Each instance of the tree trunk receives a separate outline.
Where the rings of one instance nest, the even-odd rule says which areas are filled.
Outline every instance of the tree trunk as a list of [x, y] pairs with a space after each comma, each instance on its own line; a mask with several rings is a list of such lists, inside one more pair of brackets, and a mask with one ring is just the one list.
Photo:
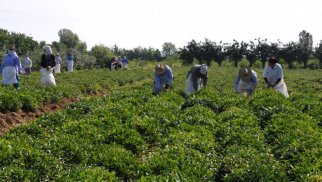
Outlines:
[[234, 66], [237, 67], [238, 67], [238, 60], [234, 60]]
[[308, 60], [303, 60], [304, 68], [305, 70], [307, 67]]

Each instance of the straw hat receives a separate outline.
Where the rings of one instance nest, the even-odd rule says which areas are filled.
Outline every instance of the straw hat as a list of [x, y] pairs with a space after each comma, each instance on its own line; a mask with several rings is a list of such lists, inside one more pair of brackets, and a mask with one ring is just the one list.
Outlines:
[[247, 79], [251, 78], [252, 72], [250, 68], [240, 68], [239, 73], [240, 78], [243, 79]]
[[155, 73], [159, 74], [160, 75], [166, 72], [166, 67], [165, 66], [161, 64], [157, 64], [155, 67]]

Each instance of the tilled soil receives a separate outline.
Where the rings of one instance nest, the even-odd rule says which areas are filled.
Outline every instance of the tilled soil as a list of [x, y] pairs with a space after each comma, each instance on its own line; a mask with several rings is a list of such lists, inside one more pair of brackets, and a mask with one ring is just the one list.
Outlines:
[[14, 112], [0, 113], [0, 136], [12, 128], [20, 125], [26, 123], [30, 122], [36, 119], [42, 115], [46, 113], [48, 113], [56, 111], [61, 109], [72, 103], [80, 101], [80, 99], [78, 98], [71, 98], [67, 99], [64, 99], [61, 101], [57, 103], [52, 103], [44, 104], [40, 107], [35, 109], [36, 110], [32, 112], [28, 112], [20, 110], [16, 112]]

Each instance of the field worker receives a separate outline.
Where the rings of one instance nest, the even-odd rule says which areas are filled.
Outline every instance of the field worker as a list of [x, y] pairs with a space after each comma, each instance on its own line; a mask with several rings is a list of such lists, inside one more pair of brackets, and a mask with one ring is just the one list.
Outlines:
[[61, 73], [61, 66], [62, 58], [61, 58], [59, 53], [57, 53], [55, 57], [55, 61], [56, 65], [54, 69], [54, 73]]
[[67, 60], [67, 68], [68, 72], [73, 72], [74, 58], [74, 56], [70, 53], [68, 53], [66, 58]]
[[0, 71], [3, 77], [2, 83], [6, 85], [8, 85], [12, 84], [14, 87], [14, 88], [18, 89], [20, 85], [19, 82], [19, 73], [23, 72], [22, 71], [22, 68], [20, 60], [18, 56], [15, 51], [15, 47], [13, 44], [9, 44], [7, 48], [7, 53], [3, 58], [3, 60], [1, 66]]
[[263, 75], [265, 82], [268, 86], [268, 88], [271, 88], [278, 91], [284, 95], [287, 99], [289, 97], [286, 84], [285, 83], [283, 79], [283, 70], [281, 65], [277, 63], [277, 59], [274, 57], [270, 57], [268, 60], [268, 64], [266, 65], [264, 70]]
[[117, 65], [116, 58], [114, 57], [112, 57], [110, 63], [110, 70], [115, 69], [115, 68]]
[[122, 60], [122, 65], [123, 69], [126, 69], [127, 71], [128, 65], [128, 59], [124, 56]]
[[41, 75], [41, 85], [44, 86], [55, 86], [56, 84], [55, 79], [53, 74], [53, 70], [56, 64], [55, 60], [55, 56], [52, 54], [52, 50], [50, 46], [48, 45], [47, 45], [43, 47], [44, 53], [41, 57], [41, 63], [40, 61], [41, 67], [41, 71], [40, 69]]
[[189, 94], [194, 92], [198, 92], [200, 89], [201, 81], [203, 84], [205, 88], [207, 85], [208, 75], [207, 77], [208, 67], [204, 64], [200, 65], [196, 65], [191, 68], [187, 75], [186, 86], [187, 84], [186, 90], [186, 94], [189, 95]]
[[257, 76], [256, 72], [252, 70], [249, 68], [240, 68], [239, 72], [234, 82], [234, 85], [236, 92], [241, 93], [245, 96], [247, 96], [251, 95], [254, 91], [258, 82]]
[[26, 54], [24, 61], [24, 66], [25, 74], [30, 74], [31, 73], [32, 63], [31, 59], [29, 58], [29, 54]]
[[117, 65], [116, 68], [117, 70], [122, 68], [122, 58], [121, 57], [117, 57], [119, 58], [115, 61], [117, 61]]
[[157, 64], [155, 67], [154, 79], [154, 83], [153, 94], [156, 95], [160, 93], [161, 91], [165, 91], [171, 87], [173, 82], [173, 76], [171, 68], [167, 65]]

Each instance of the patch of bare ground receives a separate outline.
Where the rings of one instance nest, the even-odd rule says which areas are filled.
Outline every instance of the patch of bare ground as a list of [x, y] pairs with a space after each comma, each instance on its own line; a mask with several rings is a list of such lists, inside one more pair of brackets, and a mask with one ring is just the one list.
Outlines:
[[[45, 103], [41, 106], [35, 109], [36, 110], [32, 112], [28, 112], [20, 110], [16, 112], [12, 112], [0, 113], [0, 136], [1, 136], [6, 132], [13, 128], [22, 124], [31, 122], [38, 118], [44, 114], [54, 112], [62, 109], [72, 103], [79, 102], [81, 98], [77, 97], [73, 97], [75, 98], [65, 98], [59, 102], [55, 103]], [[105, 94], [105, 92], [103, 91], [94, 91], [96, 92], [92, 92], [87, 96], [101, 96]]]

